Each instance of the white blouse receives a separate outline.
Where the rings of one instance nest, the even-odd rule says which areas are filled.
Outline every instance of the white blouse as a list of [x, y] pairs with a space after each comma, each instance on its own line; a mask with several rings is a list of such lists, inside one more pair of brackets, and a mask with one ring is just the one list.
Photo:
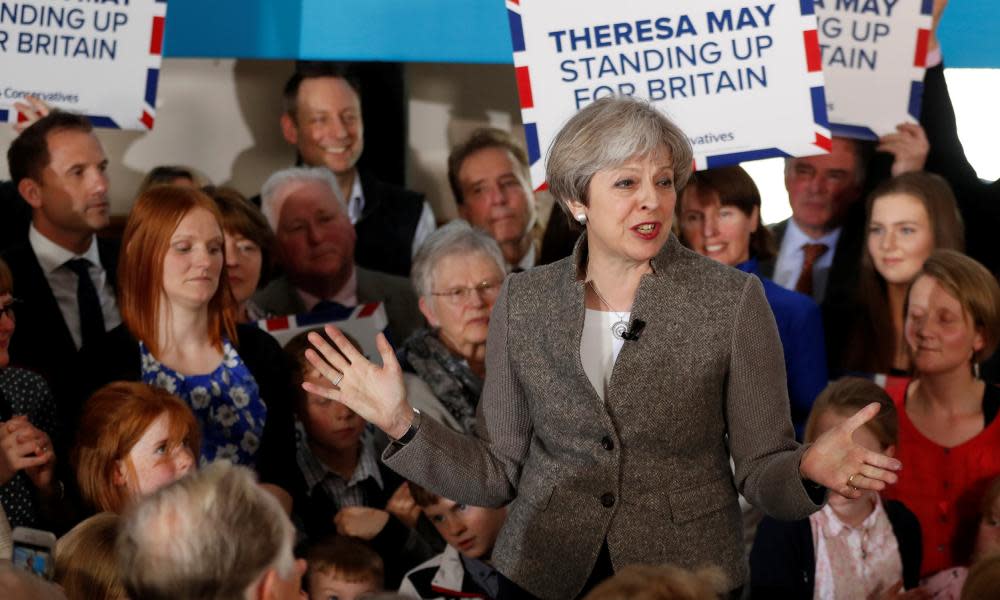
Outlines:
[[586, 309], [584, 325], [581, 338], [580, 355], [583, 368], [592, 386], [602, 400], [606, 399], [606, 390], [611, 378], [614, 365], [625, 341], [614, 337], [611, 326], [622, 318], [628, 324], [631, 313], [617, 313]]

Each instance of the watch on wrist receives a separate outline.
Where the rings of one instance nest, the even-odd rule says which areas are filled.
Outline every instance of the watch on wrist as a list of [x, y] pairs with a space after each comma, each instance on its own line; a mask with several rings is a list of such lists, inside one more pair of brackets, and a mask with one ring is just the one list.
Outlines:
[[413, 439], [419, 429], [422, 419], [422, 415], [418, 408], [413, 408], [413, 418], [408, 428], [401, 437], [395, 440], [395, 442], [401, 445], [405, 445]]

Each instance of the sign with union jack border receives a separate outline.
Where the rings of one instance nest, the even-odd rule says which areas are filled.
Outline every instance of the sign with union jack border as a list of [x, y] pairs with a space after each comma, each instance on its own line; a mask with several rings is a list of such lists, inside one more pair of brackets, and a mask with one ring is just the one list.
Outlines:
[[896, 131], [896, 125], [907, 122], [915, 123], [919, 120], [923, 91], [923, 83], [932, 18], [933, 0], [815, 0], [823, 69], [826, 81], [827, 107], [831, 130], [834, 135], [871, 140]]
[[766, 158], [821, 154], [831, 149], [821, 59], [813, 0], [790, 2], [774, 0], [630, 0], [624, 3], [601, 0], [506, 0], [515, 69], [533, 183], [537, 189], [545, 187], [545, 155], [553, 137], [570, 116], [594, 99], [618, 93], [646, 98], [676, 122], [692, 141], [697, 170]]
[[283, 346], [300, 333], [321, 328], [328, 324], [334, 325], [358, 343], [363, 354], [371, 361], [381, 365], [381, 358], [375, 342], [376, 335], [380, 332], [385, 332], [389, 324], [383, 303], [368, 303], [355, 307], [335, 307], [328, 310], [295, 315], [281, 316], [257, 321], [257, 326], [268, 332]]
[[86, 115], [95, 127], [148, 130], [154, 125], [166, 10], [166, 0], [82, 0], [73, 2], [46, 0], [6, 0], [0, 4], [0, 122], [24, 121], [27, 117], [17, 111], [14, 105], [28, 96], [36, 96], [52, 107]]

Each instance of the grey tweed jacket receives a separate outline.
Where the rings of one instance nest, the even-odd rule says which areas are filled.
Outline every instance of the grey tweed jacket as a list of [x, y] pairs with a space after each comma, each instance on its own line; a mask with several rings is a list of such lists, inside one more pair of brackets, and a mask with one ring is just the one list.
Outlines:
[[[508, 277], [495, 305], [487, 345], [487, 376], [479, 410], [479, 437], [461, 435], [427, 418], [407, 446], [390, 445], [383, 458], [398, 473], [454, 501], [479, 506], [511, 505], [492, 557], [499, 572], [541, 598], [572, 598], [580, 592], [606, 538], [615, 570], [634, 563], [674, 563], [688, 568], [712, 563], [722, 568], [734, 588], [747, 581], [737, 490], [768, 514], [781, 519], [801, 519], [820, 507], [811, 500], [797, 471], [803, 448], [794, 441], [780, 344], [775, 323], [758, 279], [686, 250], [672, 235], [639, 285], [631, 316], [647, 323], [638, 341], [626, 342], [613, 368], [606, 402], [602, 402], [585, 375], [579, 355], [585, 313], [584, 284], [579, 275], [584, 253], [582, 241], [571, 258]], [[735, 479], [729, 463], [730, 452], [735, 462]]]

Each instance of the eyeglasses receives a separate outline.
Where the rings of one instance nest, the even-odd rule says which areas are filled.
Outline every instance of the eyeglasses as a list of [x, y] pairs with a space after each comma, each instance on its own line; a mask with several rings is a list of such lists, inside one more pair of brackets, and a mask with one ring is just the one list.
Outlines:
[[488, 280], [471, 287], [457, 287], [441, 292], [431, 292], [433, 296], [442, 297], [453, 305], [457, 306], [469, 302], [473, 294], [478, 294], [479, 298], [485, 301], [491, 301], [495, 299], [498, 293], [503, 280]]
[[13, 298], [11, 300], [0, 308], [0, 318], [6, 316], [13, 320], [15, 319], [15, 306], [22, 303], [21, 299]]

